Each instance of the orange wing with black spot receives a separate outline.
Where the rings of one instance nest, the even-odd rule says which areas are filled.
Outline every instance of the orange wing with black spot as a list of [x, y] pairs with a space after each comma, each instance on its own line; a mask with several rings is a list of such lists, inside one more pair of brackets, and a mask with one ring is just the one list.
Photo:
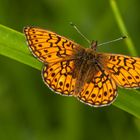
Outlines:
[[72, 41], [65, 38], [56, 34], [56, 33], [46, 30], [34, 27], [25, 27], [24, 30], [25, 36], [26, 34], [27, 41], [33, 55], [37, 57], [40, 60], [44, 62], [50, 63], [54, 63], [62, 60], [67, 59], [74, 54], [75, 51], [78, 51], [79, 48], [82, 48], [80, 46]]
[[90, 82], [86, 82], [83, 87], [82, 91], [79, 93], [78, 98], [81, 101], [91, 106], [98, 107], [105, 106], [111, 104], [115, 99], [117, 95], [117, 87], [114, 80], [111, 78], [109, 74], [106, 70], [99, 66], [95, 66], [93, 70], [93, 74]]
[[131, 57], [123, 55], [113, 54], [102, 54], [102, 56], [101, 56], [103, 60], [102, 62], [105, 62], [102, 65], [107, 69], [112, 78], [113, 79], [114, 79], [118, 86], [119, 86], [127, 88], [136, 88], [140, 87], [140, 58], [135, 57]]
[[73, 95], [75, 86], [76, 78], [73, 77], [74, 69], [74, 61], [72, 60], [67, 60], [69, 61], [58, 62], [50, 65], [46, 65], [43, 69], [42, 74], [43, 79], [46, 85], [47, 85], [56, 92], [63, 95]]

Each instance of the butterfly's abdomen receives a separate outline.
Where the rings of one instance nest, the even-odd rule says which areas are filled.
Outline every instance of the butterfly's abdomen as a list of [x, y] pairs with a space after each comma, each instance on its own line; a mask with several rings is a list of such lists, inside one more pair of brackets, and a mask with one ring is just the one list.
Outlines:
[[89, 74], [90, 75], [92, 70], [95, 65], [96, 61], [96, 56], [95, 52], [91, 49], [84, 49], [84, 50], [76, 54], [75, 56], [77, 59], [75, 61], [75, 72], [73, 73], [76, 77], [77, 81], [76, 79], [75, 88], [75, 96], [79, 95], [77, 94], [81, 92], [82, 88], [85, 83], [85, 82], [89, 81], [90, 83], [90, 78]]

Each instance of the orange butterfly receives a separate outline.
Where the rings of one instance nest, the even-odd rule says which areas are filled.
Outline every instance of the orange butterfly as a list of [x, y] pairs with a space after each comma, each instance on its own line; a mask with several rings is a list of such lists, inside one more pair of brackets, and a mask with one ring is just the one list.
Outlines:
[[117, 96], [117, 88], [118, 86], [126, 88], [136, 88], [140, 87], [140, 58], [132, 57], [123, 55], [115, 54], [102, 53], [96, 52], [97, 43], [95, 42], [91, 43], [91, 48], [84, 48], [78, 44], [72, 41], [53, 32], [46, 30], [38, 28], [32, 27], [27, 27], [23, 29], [26, 36], [29, 47], [34, 56], [44, 63], [44, 67], [42, 72], [42, 76], [45, 84], [57, 93], [62, 94], [60, 95], [74, 96], [83, 102], [91, 106], [98, 107], [105, 106], [110, 104], [114, 101]]

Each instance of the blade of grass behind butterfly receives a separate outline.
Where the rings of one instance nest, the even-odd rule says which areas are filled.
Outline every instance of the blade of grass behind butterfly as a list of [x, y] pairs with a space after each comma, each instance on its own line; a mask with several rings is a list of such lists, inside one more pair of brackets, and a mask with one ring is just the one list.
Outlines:
[[37, 69], [40, 69], [42, 65], [38, 60], [33, 57], [32, 56], [30, 52], [29, 51], [28, 47], [27, 47], [25, 38], [22, 33], [21, 33], [9, 28], [2, 25], [0, 25], [0, 54], [13, 59], [25, 64], [26, 64]]
[[126, 38], [125, 41], [130, 54], [133, 56], [138, 56], [138, 55], [133, 42], [128, 32], [123, 20], [120, 12], [116, 2], [115, 0], [110, 0], [110, 4], [114, 15], [117, 22], [119, 28], [122, 34], [128, 36], [127, 40]]
[[132, 89], [123, 89], [119, 88], [118, 93], [119, 94], [117, 99], [116, 100], [113, 104], [117, 107], [126, 111], [126, 112], [130, 112], [128, 113], [132, 114], [138, 118], [140, 118], [140, 92], [138, 90]]

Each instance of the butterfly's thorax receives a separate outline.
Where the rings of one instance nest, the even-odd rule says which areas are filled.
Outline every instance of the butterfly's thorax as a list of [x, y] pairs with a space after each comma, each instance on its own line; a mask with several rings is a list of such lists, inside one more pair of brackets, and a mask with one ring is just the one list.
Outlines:
[[85, 83], [85, 82], [89, 81], [90, 83], [90, 76], [92, 76], [93, 70], [93, 68], [96, 64], [96, 60], [97, 56], [96, 52], [92, 49], [90, 48], [86, 48], [88, 49], [84, 49], [80, 51], [76, 54], [75, 53], [75, 58], [78, 58], [75, 61], [75, 70], [74, 74], [77, 80], [76, 79], [75, 88], [75, 96], [79, 95], [77, 94], [81, 92], [82, 88], [81, 88]]

